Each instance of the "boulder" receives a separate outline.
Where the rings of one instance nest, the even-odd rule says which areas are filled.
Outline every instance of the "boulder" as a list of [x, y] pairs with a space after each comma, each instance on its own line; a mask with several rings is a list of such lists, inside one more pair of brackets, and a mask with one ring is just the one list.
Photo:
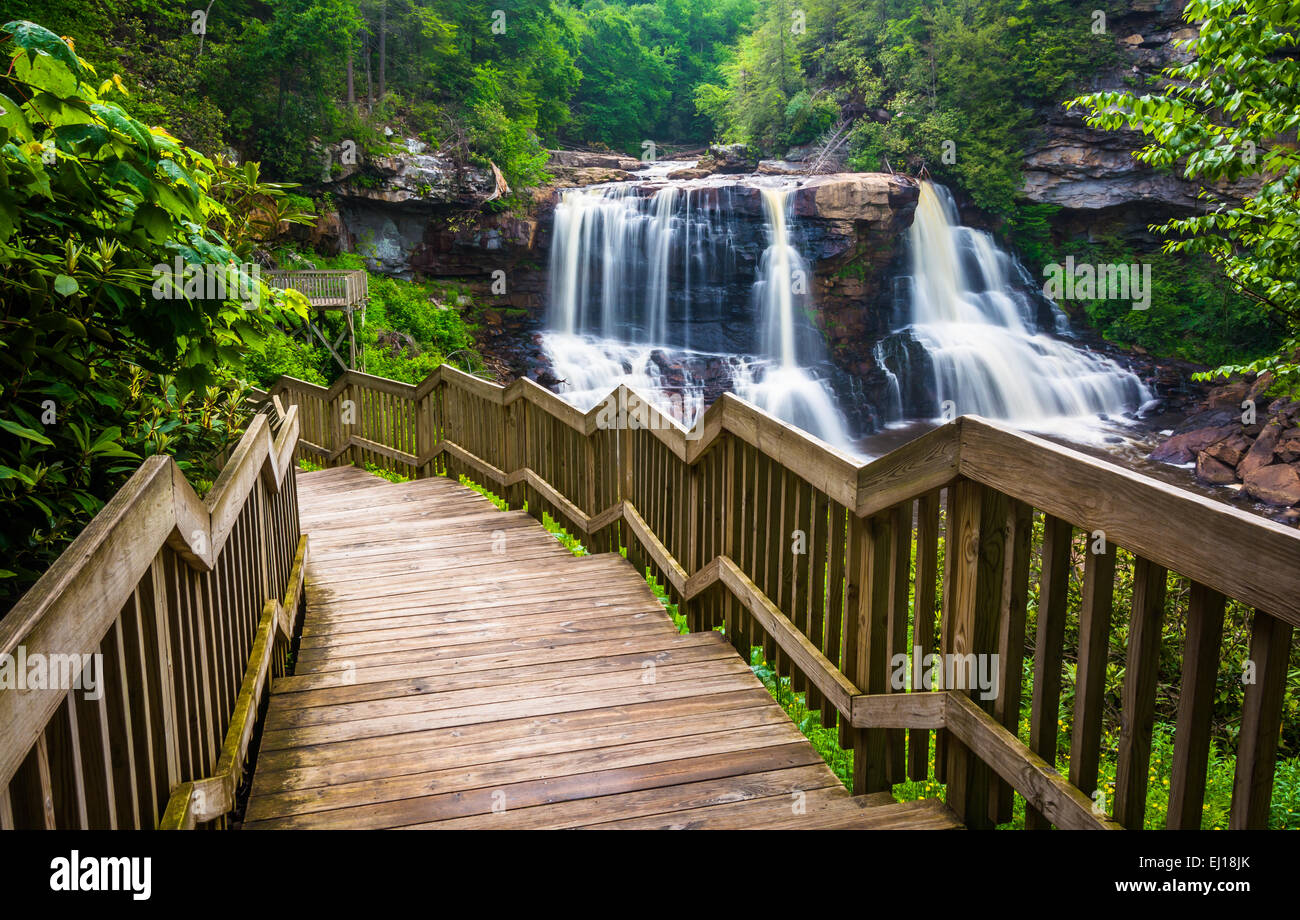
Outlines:
[[1251, 382], [1243, 379], [1238, 379], [1213, 389], [1207, 394], [1206, 405], [1211, 408], [1225, 408], [1238, 409], [1241, 405], [1250, 395], [1252, 388]]
[[1237, 470], [1238, 476], [1244, 480], [1251, 472], [1267, 466], [1273, 462], [1274, 451], [1280, 440], [1284, 428], [1278, 419], [1274, 419], [1264, 426], [1254, 443], [1238, 465]]
[[[695, 167], [689, 167], [673, 171], [667, 174], [667, 178], [671, 180], [688, 180], [705, 178], [712, 175], [712, 170], [707, 166], [701, 166], [697, 164]], [[699, 162], [706, 162], [702, 160]]]
[[598, 169], [633, 171], [644, 168], [646, 164], [636, 158], [616, 153], [601, 153], [580, 151], [550, 150], [549, 155], [548, 166], [561, 168]]
[[719, 173], [747, 173], [754, 172], [758, 166], [759, 158], [757, 152], [746, 144], [715, 145], [708, 147], [707, 159], [711, 159], [715, 165], [713, 171]]
[[1202, 452], [1221, 463], [1234, 468], [1246, 454], [1253, 442], [1250, 438], [1239, 432], [1211, 446]]
[[1284, 463], [1291, 463], [1300, 460], [1300, 428], [1293, 428], [1283, 433], [1274, 451], [1274, 455], [1277, 460]]
[[779, 175], [783, 176], [800, 175], [805, 172], [805, 168], [799, 163], [781, 160], [763, 160], [758, 165], [756, 171], [759, 175]]
[[617, 168], [589, 166], [585, 167], [551, 167], [554, 186], [564, 188], [574, 188], [600, 184], [629, 181], [635, 178], [631, 172]]
[[1275, 464], [1252, 470], [1244, 476], [1244, 489], [1250, 496], [1260, 501], [1273, 505], [1288, 506], [1300, 503], [1300, 464]]
[[913, 180], [884, 173], [838, 173], [812, 177], [801, 185], [793, 194], [793, 212], [799, 216], [835, 220], [888, 222], [893, 214], [899, 211], [901, 202], [915, 200], [917, 187]]
[[365, 171], [340, 183], [337, 195], [344, 199], [416, 206], [439, 206], [475, 207], [508, 195], [511, 191], [499, 169], [493, 163], [483, 167], [459, 163], [448, 156], [407, 152], [367, 159]]
[[1161, 444], [1149, 455], [1150, 459], [1165, 462], [1179, 464], [1192, 462], [1200, 452], [1238, 432], [1239, 426], [1227, 425], [1195, 429], [1176, 434]]
[[1221, 485], [1235, 483], [1237, 479], [1235, 470], [1230, 466], [1216, 459], [1206, 451], [1202, 451], [1197, 455], [1196, 466], [1196, 477], [1204, 482]]

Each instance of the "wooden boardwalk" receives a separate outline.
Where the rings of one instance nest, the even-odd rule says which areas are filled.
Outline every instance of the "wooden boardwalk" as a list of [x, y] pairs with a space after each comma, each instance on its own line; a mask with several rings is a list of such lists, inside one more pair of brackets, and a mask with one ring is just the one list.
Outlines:
[[245, 828], [952, 828], [959, 824], [938, 802], [897, 804], [886, 794], [852, 797], [731, 647], [715, 632], [681, 635], [635, 569], [619, 555], [573, 556], [524, 512], [501, 512], [479, 494], [442, 477], [395, 485], [348, 466], [298, 476], [302, 529], [310, 538], [306, 616], [294, 675], [274, 682], [244, 823]]

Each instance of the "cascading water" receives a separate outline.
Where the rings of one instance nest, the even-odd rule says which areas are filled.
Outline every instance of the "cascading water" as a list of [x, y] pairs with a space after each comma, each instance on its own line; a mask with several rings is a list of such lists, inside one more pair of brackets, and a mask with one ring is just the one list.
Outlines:
[[[735, 182], [666, 184], [645, 182], [566, 190], [556, 210], [550, 271], [550, 328], [541, 343], [564, 396], [582, 408], [590, 408], [620, 382], [644, 389], [658, 398], [662, 408], [691, 426], [706, 404], [728, 389], [838, 447], [849, 446], [842, 419], [827, 388], [805, 368], [822, 357], [820, 340], [804, 318], [809, 272], [790, 240], [785, 189], [762, 187], [765, 241], [756, 230], [755, 210], [737, 206]], [[763, 334], [755, 336], [755, 312]]]
[[[891, 336], [879, 354], [894, 358], [887, 370], [906, 382], [912, 411], [939, 415], [945, 402], [959, 414], [974, 413], [1034, 428], [1076, 430], [1080, 421], [1095, 423], [1099, 416], [1114, 418], [1136, 409], [1151, 396], [1138, 378], [1109, 359], [1038, 331], [1038, 306], [1027, 293], [1033, 283], [1019, 263], [997, 247], [988, 233], [958, 225], [955, 206], [947, 190], [924, 182], [910, 233], [911, 279], [899, 286], [908, 325]], [[914, 342], [931, 368], [928, 379], [918, 378]], [[1064, 314], [1053, 307], [1057, 332]]]
[[820, 339], [798, 336], [797, 316], [807, 307], [809, 274], [808, 267], [790, 241], [788, 231], [787, 190], [783, 188], [764, 188], [762, 192], [769, 246], [763, 254], [759, 279], [753, 290], [764, 329], [763, 349], [776, 360], [760, 377], [737, 388], [739, 395], [778, 417], [795, 425], [833, 445], [847, 447], [849, 440], [842, 417], [824, 383], [810, 375], [804, 367], [815, 357], [807, 352], [820, 345]]

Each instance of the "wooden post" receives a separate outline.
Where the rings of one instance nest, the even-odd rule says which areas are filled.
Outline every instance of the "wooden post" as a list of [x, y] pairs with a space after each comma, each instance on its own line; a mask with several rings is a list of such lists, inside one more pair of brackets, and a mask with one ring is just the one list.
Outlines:
[[1293, 629], [1290, 624], [1260, 611], [1255, 611], [1249, 659], [1254, 668], [1253, 683], [1246, 683], [1230, 819], [1231, 829], [1251, 829], [1267, 827], [1283, 701]]
[[[990, 667], [997, 640], [997, 624], [1003, 586], [1007, 531], [1008, 498], [1000, 493], [961, 478], [953, 487], [953, 514], [946, 554], [944, 653], [945, 678], [950, 668], [957, 686], [944, 688], [969, 695], [986, 711], [994, 704], [971, 686], [980, 673], [997, 674]], [[991, 774], [987, 765], [951, 734], [947, 733], [947, 766], [948, 804], [971, 828], [989, 827]], [[1004, 688], [993, 687], [995, 695]]]

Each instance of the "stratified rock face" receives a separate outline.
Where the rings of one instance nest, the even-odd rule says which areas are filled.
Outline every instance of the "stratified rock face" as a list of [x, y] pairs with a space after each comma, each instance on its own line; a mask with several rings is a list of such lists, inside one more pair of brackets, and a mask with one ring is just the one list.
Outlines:
[[509, 194], [510, 190], [504, 178], [495, 165], [484, 167], [460, 164], [447, 157], [435, 154], [407, 153], [371, 159], [364, 171], [345, 180], [336, 195], [346, 199], [431, 207], [445, 206], [462, 207], [476, 207]]
[[919, 184], [905, 177], [879, 173], [845, 173], [811, 177], [794, 194], [793, 207], [812, 267], [817, 321], [825, 336], [832, 360], [845, 372], [870, 379], [875, 369], [871, 346], [889, 331], [891, 317], [884, 288], [890, 277], [890, 264], [895, 260], [913, 217], [919, 194]]
[[[1025, 155], [1021, 194], [1031, 202], [1056, 204], [1083, 220], [1107, 209], [1128, 209], [1132, 213], [1125, 220], [1144, 229], [1154, 213], [1188, 213], [1208, 206], [1197, 198], [1197, 185], [1170, 173], [1161, 173], [1136, 161], [1131, 154], [1149, 142], [1139, 133], [1098, 131], [1085, 126], [1082, 109], [1067, 112], [1062, 105], [1042, 114], [1047, 126]], [[1187, 0], [1135, 0], [1122, 11], [1108, 15], [1108, 29], [1116, 38], [1123, 64], [1113, 70], [1094, 75], [1094, 90], [1131, 90], [1158, 76], [1165, 67], [1187, 61], [1190, 57], [1177, 43], [1195, 37], [1196, 32], [1181, 17]], [[1220, 191], [1228, 198], [1238, 198], [1256, 189], [1253, 182], [1224, 186]], [[1069, 223], [1072, 215], [1066, 213], [1060, 220]]]
[[910, 217], [919, 193], [919, 186], [911, 179], [884, 173], [840, 173], [810, 177], [794, 193], [794, 209], [797, 216], [833, 220], [866, 221], [876, 223], [898, 224], [894, 231], [910, 227]]
[[547, 167], [554, 177], [553, 185], [568, 188], [578, 188], [594, 185], [629, 181], [636, 178], [634, 174], [624, 169], [592, 166], [580, 167], [563, 167], [551, 166]]

